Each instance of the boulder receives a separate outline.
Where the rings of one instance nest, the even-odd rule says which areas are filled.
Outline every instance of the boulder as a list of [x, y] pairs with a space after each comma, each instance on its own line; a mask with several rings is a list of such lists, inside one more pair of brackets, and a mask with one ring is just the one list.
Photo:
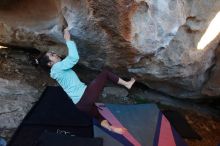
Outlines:
[[220, 45], [216, 51], [216, 56], [215, 60], [216, 60], [214, 65], [211, 71], [209, 78], [203, 87], [202, 92], [204, 95], [216, 97], [220, 96], [220, 77], [219, 79], [220, 71]]
[[23, 119], [26, 114], [30, 109], [32, 105], [37, 99], [38, 94], [38, 90], [37, 90], [31, 86], [23, 83], [23, 84], [18, 80], [9, 80], [0, 78], [0, 120], [1, 122], [0, 127], [1, 129], [5, 129], [16, 128], [20, 123]]
[[111, 98], [114, 97], [119, 98], [126, 97], [128, 95], [128, 91], [124, 88], [118, 87], [105, 87], [102, 94], [102, 97], [106, 98], [107, 97]]
[[[132, 75], [136, 77], [139, 81], [151, 88], [179, 98], [200, 98], [207, 94], [203, 86], [210, 78], [209, 74], [215, 61], [215, 51], [220, 38], [219, 34], [202, 50], [198, 50], [197, 47], [200, 40], [214, 18], [219, 11], [220, 1], [208, 0], [166, 0], [168, 1], [160, 0], [105, 0], [101, 1], [97, 0], [67, 0], [63, 1], [59, 0], [34, 0], [30, 1], [26, 0], [2, 0], [0, 4], [0, 44], [8, 46], [15, 46], [36, 48], [42, 51], [49, 50], [55, 50], [61, 55], [66, 54], [66, 49], [65, 42], [62, 35], [62, 28], [68, 25], [73, 39], [77, 44], [80, 56], [80, 64], [92, 69], [100, 70], [104, 66], [108, 66], [115, 70], [120, 76], [128, 77]], [[219, 94], [217, 90], [213, 90], [210, 96]]]

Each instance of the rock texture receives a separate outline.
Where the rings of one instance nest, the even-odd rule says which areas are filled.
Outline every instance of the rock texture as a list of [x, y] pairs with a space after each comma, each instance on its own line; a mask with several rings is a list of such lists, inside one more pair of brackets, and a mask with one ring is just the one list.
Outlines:
[[8, 140], [9, 140], [12, 135], [24, 117], [30, 109], [36, 102], [40, 96], [47, 85], [55, 85], [54, 81], [49, 78], [47, 74], [46, 74], [40, 69], [34, 67], [31, 63], [29, 57], [37, 52], [30, 49], [21, 49], [1, 48], [0, 51], [0, 122], [0, 135]]
[[220, 77], [219, 79], [220, 71], [220, 46], [219, 46], [216, 51], [216, 56], [215, 61], [216, 59], [215, 65], [214, 65], [212, 70], [210, 76], [209, 80], [207, 81], [203, 87], [202, 92], [205, 95], [212, 96], [216, 97], [220, 95]]
[[38, 92], [38, 90], [34, 89], [32, 86], [24, 84], [21, 84], [20, 81], [13, 81], [7, 80], [0, 78], [0, 119], [1, 123], [0, 126], [1, 130], [3, 128], [9, 129], [7, 128], [15, 128], [19, 125], [21, 121], [29, 110], [31, 106], [31, 102], [32, 103], [37, 100], [36, 96]]
[[119, 75], [126, 77], [133, 75], [141, 82], [151, 88], [179, 98], [199, 98], [201, 94], [212, 96], [220, 96], [219, 90], [213, 90], [210, 94], [205, 91], [204, 85], [214, 73], [209, 76], [211, 68], [216, 64], [214, 59], [216, 55], [215, 50], [220, 39], [219, 35], [207, 46], [202, 50], [197, 50], [197, 45], [212, 20], [219, 11], [220, 1], [212, 0], [132, 0], [68, 0], [64, 1], [56, 0], [35, 0], [31, 1], [25, 0], [4, 0], [0, 2], [0, 41], [1, 45], [28, 47], [33, 47], [42, 50], [55, 50], [62, 54], [66, 53], [64, 41], [62, 38], [62, 27], [67, 23], [73, 38], [76, 41], [81, 59], [79, 63], [93, 69], [99, 70], [104, 66], [109, 66], [115, 70]]
[[102, 96], [103, 98], [110, 97], [114, 97], [119, 98], [126, 97], [128, 95], [128, 91], [124, 88], [114, 87], [105, 87], [103, 91]]

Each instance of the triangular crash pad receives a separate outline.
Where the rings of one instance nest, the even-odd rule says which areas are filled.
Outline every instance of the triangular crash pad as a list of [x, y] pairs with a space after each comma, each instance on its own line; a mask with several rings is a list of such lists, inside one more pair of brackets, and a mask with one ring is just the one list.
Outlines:
[[99, 108], [100, 113], [113, 125], [121, 127], [121, 126], [128, 129], [128, 133], [125, 133], [123, 136], [109, 131], [103, 128], [98, 124], [94, 124], [94, 136], [103, 138], [104, 146], [110, 146], [114, 145], [121, 146], [125, 145], [128, 146], [132, 145], [139, 146], [139, 145], [144, 146], [163, 146], [164, 144], [168, 144], [165, 146], [187, 146], [183, 139], [179, 136], [169, 123], [164, 115], [163, 115], [155, 104], [145, 104], [131, 105], [103, 104], [96, 104]]
[[70, 133], [76, 136], [93, 138], [93, 126], [92, 119], [87, 116], [83, 113], [78, 110], [77, 109], [74, 104], [63, 90], [61, 87], [56, 87], [49, 86], [45, 90], [36, 104], [32, 108], [26, 116], [14, 134], [9, 143], [8, 146], [34, 146], [41, 134], [46, 131], [50, 132], [55, 133], [60, 130], [61, 131], [65, 131]]
[[25, 124], [40, 125], [52, 125], [57, 126], [55, 125], [70, 126], [75, 126], [73, 125], [80, 126], [91, 126], [92, 124], [91, 119], [77, 109], [72, 101], [68, 96], [63, 90], [61, 87], [56, 87], [50, 86], [46, 88], [38, 102], [31, 110], [26, 117], [24, 121]]

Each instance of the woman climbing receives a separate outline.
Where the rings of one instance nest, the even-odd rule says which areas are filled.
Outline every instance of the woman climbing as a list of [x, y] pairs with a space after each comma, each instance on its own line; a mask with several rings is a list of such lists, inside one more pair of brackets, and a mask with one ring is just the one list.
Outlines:
[[53, 52], [44, 52], [35, 60], [37, 64], [46, 69], [50, 70], [50, 77], [56, 80], [72, 100], [78, 109], [82, 111], [87, 113], [88, 115], [97, 119], [101, 125], [111, 131], [115, 132], [119, 134], [123, 134], [127, 129], [113, 126], [109, 124], [109, 123], [99, 112], [95, 104], [107, 81], [110, 80], [114, 83], [122, 85], [129, 89], [131, 88], [135, 81], [134, 77], [129, 81], [125, 81], [116, 75], [106, 69], [103, 70], [88, 86], [81, 82], [75, 72], [71, 68], [79, 61], [79, 57], [76, 45], [74, 41], [70, 40], [70, 34], [67, 27], [64, 31], [64, 37], [68, 50], [68, 55], [62, 60], [60, 56]]

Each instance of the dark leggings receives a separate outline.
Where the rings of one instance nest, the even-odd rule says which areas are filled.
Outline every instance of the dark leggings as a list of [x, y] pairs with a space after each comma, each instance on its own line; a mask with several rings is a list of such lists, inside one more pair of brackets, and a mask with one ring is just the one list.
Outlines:
[[119, 79], [119, 77], [108, 70], [106, 69], [104, 69], [87, 87], [80, 100], [76, 105], [77, 108], [82, 111], [88, 114], [89, 116], [94, 117], [100, 122], [103, 120], [104, 120], [104, 118], [99, 112], [95, 104], [95, 103], [98, 99], [104, 87], [108, 80], [110, 80], [114, 83], [117, 84]]

